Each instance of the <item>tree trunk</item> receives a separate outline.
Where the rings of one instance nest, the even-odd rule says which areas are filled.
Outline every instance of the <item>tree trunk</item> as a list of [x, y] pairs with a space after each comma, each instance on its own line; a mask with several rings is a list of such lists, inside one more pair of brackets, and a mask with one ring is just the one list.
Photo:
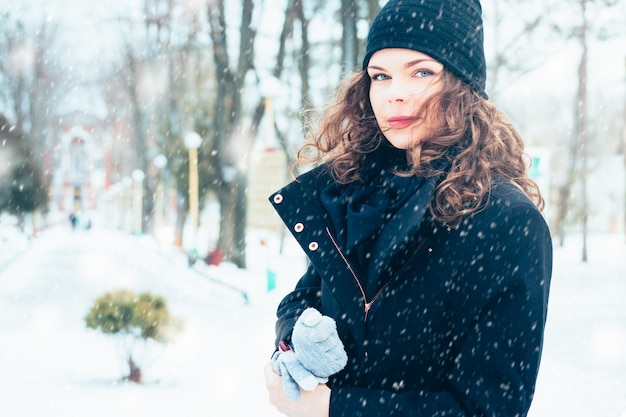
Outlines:
[[[586, 95], [586, 67], [587, 53], [586, 30], [587, 24], [585, 11], [586, 7], [586, 0], [580, 0], [580, 4], [583, 10], [583, 21], [580, 30], [579, 40], [583, 50], [578, 71], [578, 90], [575, 98], [574, 123], [574, 131], [569, 146], [569, 160], [565, 178], [563, 183], [559, 187], [559, 199], [554, 223], [560, 246], [564, 246], [566, 216], [571, 206], [570, 201], [572, 190], [577, 178], [579, 172], [578, 163], [582, 165], [580, 169], [581, 179], [585, 183], [586, 169], [586, 162], [585, 158], [586, 148], [586, 141], [585, 137], [587, 128], [586, 113], [587, 100]], [[582, 205], [584, 245], [583, 250], [583, 259], [586, 259], [586, 213], [587, 209], [586, 204], [586, 195], [581, 200]]]
[[371, 25], [371, 23], [380, 10], [380, 4], [378, 0], [367, 0], [368, 8], [368, 12], [369, 22]]
[[343, 73], [346, 75], [352, 73], [357, 65], [358, 47], [357, 26], [358, 4], [353, 0], [341, 0], [341, 13], [343, 33], [342, 50], [342, 59]]
[[[132, 121], [134, 141], [134, 169], [140, 169], [145, 175], [147, 172], [147, 164], [146, 160], [147, 148], [147, 139], [146, 135], [147, 125], [146, 116], [142, 106], [139, 90], [139, 74], [141, 63], [132, 50], [130, 45], [126, 45], [126, 63], [128, 71], [128, 80], [126, 84], [128, 94], [130, 98], [132, 111]], [[144, 230], [144, 217], [143, 213], [152, 211], [152, 199], [147, 196], [148, 193], [145, 187], [146, 181], [144, 181], [144, 186], [142, 198], [142, 233]]]
[[[624, 95], [624, 110], [623, 108], [624, 114], [623, 120], [622, 137], [622, 151], [623, 157], [624, 179], [624, 208], [623, 227], [625, 242], [626, 240], [626, 92]], [[626, 56], [624, 61], [625, 65], [625, 71], [626, 69]], [[626, 84], [626, 77], [625, 78], [625, 86]], [[624, 74], [626, 75], [626, 70]]]
[[184, 198], [177, 196], [176, 224], [175, 229], [174, 236], [174, 240], [173, 244], [178, 247], [183, 247], [183, 232], [186, 219], [188, 214], [189, 206], [189, 202], [188, 198]]
[[220, 0], [209, 4], [208, 12], [213, 50], [213, 57], [216, 65], [217, 91], [213, 116], [213, 139], [214, 149], [218, 156], [217, 161], [218, 168], [217, 173], [220, 178], [219, 189], [217, 195], [220, 206], [220, 227], [218, 245], [223, 252], [225, 260], [232, 260], [234, 240], [234, 232], [232, 216], [234, 205], [231, 194], [230, 181], [226, 178], [227, 170], [233, 166], [229, 158], [228, 144], [232, 131], [232, 118], [234, 114], [233, 96], [237, 94], [235, 90], [233, 76], [230, 69], [226, 38], [226, 26], [223, 0]]
[[246, 268], [246, 232], [247, 224], [246, 220], [247, 216], [247, 194], [246, 196], [247, 181], [246, 172], [240, 172], [235, 185], [235, 214], [234, 231], [235, 243], [233, 247], [232, 260], [235, 264], [241, 268]]
[[244, 144], [236, 142], [249, 140], [243, 139], [244, 135], [234, 135], [241, 129], [242, 113], [241, 93], [247, 72], [253, 68], [255, 31], [251, 25], [254, 5], [252, 0], [243, 0], [240, 34], [239, 57], [236, 70], [231, 69], [227, 46], [225, 17], [223, 0], [217, 0], [209, 5], [209, 19], [213, 49], [213, 55], [216, 66], [217, 82], [217, 94], [214, 112], [214, 144], [218, 157], [218, 174], [221, 178], [218, 195], [221, 207], [220, 230], [218, 243], [225, 259], [231, 261], [240, 267], [245, 267], [246, 198], [245, 191], [245, 176], [249, 155], [239, 153], [240, 149], [252, 149], [254, 137]]
[[219, 227], [220, 227], [217, 245], [223, 252], [225, 260], [234, 262], [236, 247], [235, 224], [237, 220], [235, 216], [236, 211], [235, 207], [236, 203], [235, 192], [235, 188], [233, 188], [233, 181], [219, 188], [222, 190], [218, 192], [218, 199], [220, 206], [220, 214]]
[[[302, 49], [303, 53], [300, 55], [299, 70], [301, 82], [301, 108], [306, 109], [311, 105], [310, 100], [310, 85], [309, 80], [310, 58], [310, 46], [308, 34], [308, 28], [309, 22], [304, 12], [302, 1], [298, 1], [295, 6], [296, 8], [296, 14], [301, 23], [301, 35]], [[284, 42], [284, 41], [281, 37], [281, 41]]]
[[129, 367], [129, 373], [125, 378], [124, 376], [123, 380], [133, 382], [139, 384], [143, 383], [142, 382], [142, 374], [141, 370], [136, 364], [133, 359], [131, 355], [130, 354], [127, 360], [127, 363]]
[[581, 187], [581, 213], [583, 242], [582, 247], [582, 261], [586, 263], [588, 259], [587, 248], [588, 216], [587, 179], [587, 162], [589, 142], [588, 140], [587, 111], [587, 59], [588, 54], [587, 35], [587, 31], [586, 0], [580, 0], [583, 21], [580, 32], [580, 43], [582, 48], [582, 52], [579, 67], [578, 77], [577, 112], [577, 134], [581, 149], [581, 171], [580, 175]]

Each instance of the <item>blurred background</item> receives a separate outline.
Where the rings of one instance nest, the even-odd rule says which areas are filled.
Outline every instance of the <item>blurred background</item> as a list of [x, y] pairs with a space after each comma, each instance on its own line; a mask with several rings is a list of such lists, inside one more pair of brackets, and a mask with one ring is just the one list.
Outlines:
[[[294, 153], [303, 143], [305, 117], [313, 117], [332, 98], [342, 77], [360, 68], [369, 24], [385, 0], [111, 0], [78, 2], [71, 0], [0, 0], [0, 300], [21, 313], [0, 322], [0, 332], [12, 337], [14, 354], [33, 343], [33, 332], [53, 328], [61, 332], [68, 320], [77, 320], [79, 340], [89, 346], [80, 321], [92, 299], [112, 285], [133, 285], [119, 278], [142, 262], [156, 268], [142, 274], [161, 276], [163, 282], [176, 274], [178, 287], [167, 287], [170, 298], [189, 301], [189, 288], [209, 294], [187, 317], [188, 328], [193, 329], [192, 317], [204, 317], [208, 303], [218, 307], [214, 319], [197, 323], [197, 329], [223, 322], [225, 310], [232, 317], [247, 317], [240, 329], [249, 330], [260, 314], [241, 309], [241, 294], [249, 305], [260, 299], [264, 347], [257, 356], [264, 361], [272, 342], [272, 314], [281, 294], [289, 290], [305, 262], [267, 202], [268, 195], [289, 181]], [[613, 403], [604, 414], [592, 414], [573, 400], [570, 413], [560, 413], [546, 393], [539, 403], [556, 415], [615, 415], [626, 406], [626, 387], [621, 370], [626, 369], [626, 313], [620, 300], [626, 295], [624, 264], [626, 229], [626, 2], [621, 0], [483, 0], [489, 99], [505, 112], [526, 141], [530, 172], [546, 198], [546, 214], [557, 252], [554, 277], [571, 277], [570, 283], [555, 280], [553, 316], [557, 325], [548, 358], [589, 343], [592, 328], [602, 336], [584, 370], [550, 361], [544, 384], [552, 389], [563, 385], [557, 374], [583, 383], [603, 365], [598, 381], [611, 381]], [[23, 295], [39, 300], [57, 292], [47, 277], [26, 273], [34, 257], [52, 253], [64, 259], [88, 257], [67, 288], [80, 310], [61, 314], [58, 322], [19, 322], [35, 316]], [[179, 268], [168, 277], [157, 266], [166, 258], [205, 268], [215, 286], [199, 289]], [[581, 316], [578, 304], [604, 308], [577, 339], [569, 339]], [[117, 280], [87, 284], [111, 260], [117, 263]], [[262, 274], [254, 285], [236, 279], [247, 272]], [[589, 276], [610, 279], [602, 291], [590, 284]], [[580, 391], [562, 391], [557, 400], [581, 398]], [[111, 254], [110, 260], [89, 263], [97, 252]], [[66, 302], [55, 298], [44, 315]], [[143, 248], [134, 263], [123, 257]], [[159, 289], [156, 278], [139, 286]], [[576, 350], [571, 360], [578, 363], [584, 355]], [[60, 408], [59, 415], [82, 415]], [[58, 270], [44, 265], [39, 273]], [[53, 251], [65, 244], [63, 255]], [[64, 285], [67, 275], [53, 285]], [[217, 286], [231, 295], [216, 293]]]
[[[247, 226], [278, 228], [277, 220], [265, 203], [266, 196], [289, 179], [288, 166], [303, 137], [303, 112], [319, 110], [333, 94], [341, 77], [360, 66], [368, 24], [384, 2], [377, 1], [215, 0], [113, 0], [78, 3], [68, 0], [3, 2], [0, 15], [0, 115], [2, 122], [0, 156], [0, 211], [17, 217], [19, 226], [32, 233], [74, 213], [80, 222], [96, 221], [133, 233], [151, 234], [182, 247], [220, 248], [225, 259], [245, 268], [245, 237]], [[546, 197], [548, 222], [561, 243], [569, 231], [624, 233], [626, 110], [626, 4], [618, 1], [563, 0], [537, 1], [483, 1], [490, 100], [502, 108], [524, 137], [532, 162], [531, 171]]]

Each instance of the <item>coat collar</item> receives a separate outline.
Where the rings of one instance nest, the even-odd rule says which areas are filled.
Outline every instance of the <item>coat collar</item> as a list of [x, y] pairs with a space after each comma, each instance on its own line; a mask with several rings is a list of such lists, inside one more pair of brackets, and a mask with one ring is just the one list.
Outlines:
[[364, 309], [364, 302], [352, 271], [347, 267], [341, 254], [336, 248], [333, 238], [332, 222], [320, 202], [319, 194], [324, 187], [332, 182], [332, 178], [324, 167], [319, 167], [299, 177], [294, 181], [270, 196], [269, 200], [291, 233], [302, 248], [322, 279], [331, 290], [332, 295], [343, 312], [323, 312], [334, 317], [338, 314], [345, 314], [350, 329], [359, 340], [363, 340], [365, 336]]
[[[348, 317], [347, 321], [356, 337], [362, 340], [365, 334], [364, 317], [364, 300], [361, 293], [373, 294], [383, 285], [395, 276], [397, 265], [401, 264], [413, 243], [429, 205], [432, 193], [437, 183], [437, 178], [431, 178], [424, 183], [417, 194], [409, 199], [388, 222], [382, 231], [372, 252], [378, 261], [373, 263], [374, 269], [367, 272], [369, 279], [365, 280], [362, 275], [358, 284], [354, 275], [365, 273], [356, 269], [357, 265], [337, 249], [337, 244], [333, 237], [333, 223], [323, 206], [319, 198], [321, 191], [333, 181], [327, 167], [321, 166], [299, 177], [294, 181], [270, 196], [270, 201], [287, 227], [300, 245], [322, 278], [332, 290], [333, 295]], [[368, 281], [368, 288], [359, 288], [360, 283]], [[348, 268], [346, 261], [353, 266]]]
[[[385, 280], [394, 274], [392, 259], [402, 252], [411, 241], [411, 237], [416, 235], [421, 225], [431, 200], [433, 192], [439, 181], [440, 177], [429, 177], [422, 185], [416, 194], [409, 198], [399, 210], [390, 218], [377, 239], [372, 251], [377, 260], [367, 273]], [[321, 166], [299, 177], [291, 185], [299, 184], [299, 197], [303, 201], [307, 201], [306, 206], [302, 204], [300, 210], [318, 210], [324, 213], [325, 227], [332, 228], [332, 223], [319, 200], [320, 192], [333, 181], [330, 174], [325, 166]], [[369, 280], [374, 291], [380, 284], [379, 280]]]

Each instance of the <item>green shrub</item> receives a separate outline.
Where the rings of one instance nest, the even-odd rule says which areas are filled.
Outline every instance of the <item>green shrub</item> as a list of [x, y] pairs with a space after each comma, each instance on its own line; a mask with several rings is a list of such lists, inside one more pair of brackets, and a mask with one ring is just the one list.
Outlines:
[[124, 357], [129, 367], [129, 374], [123, 378], [129, 381], [142, 383], [142, 373], [134, 357], [135, 346], [139, 343], [152, 340], [159, 343], [168, 343], [173, 341], [175, 337], [182, 328], [182, 321], [174, 317], [170, 316], [165, 299], [146, 292], [136, 295], [131, 290], [116, 290], [105, 294], [95, 300], [93, 305], [85, 317], [86, 326], [106, 334], [113, 335], [131, 342], [125, 344]]

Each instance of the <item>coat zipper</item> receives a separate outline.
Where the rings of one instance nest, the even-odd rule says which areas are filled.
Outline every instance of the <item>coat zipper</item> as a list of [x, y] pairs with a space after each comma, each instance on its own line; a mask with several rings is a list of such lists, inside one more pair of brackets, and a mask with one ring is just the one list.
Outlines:
[[[325, 229], [335, 248], [340, 255], [345, 264], [352, 275], [361, 293], [364, 305], [364, 323], [367, 323], [368, 315], [369, 311], [374, 303], [382, 293], [385, 288], [394, 280], [392, 279], [390, 280], [377, 291], [373, 298], [369, 301], [367, 300], [367, 296], [361, 282], [357, 276], [354, 270], [343, 253], [333, 236], [329, 228], [327, 226]], [[423, 240], [417, 248], [416, 253], [420, 251], [418, 250], [423, 246], [424, 242]], [[368, 350], [366, 348], [364, 354], [366, 358], [369, 356]]]
[[[380, 296], [383, 291], [394, 279], [391, 279], [377, 291], [373, 298], [368, 302], [366, 294], [362, 285], [359, 279], [350, 264], [332, 235], [330, 230], [327, 226], [325, 229], [335, 248], [338, 252], [352, 275], [361, 293], [364, 304], [364, 320], [367, 321], [369, 311], [376, 300]], [[425, 244], [425, 240], [422, 240], [415, 251], [415, 256]]]
[[367, 321], [369, 311], [376, 300], [387, 286], [391, 282], [388, 282], [377, 291], [373, 298], [369, 301], [367, 300], [367, 296], [361, 282], [357, 276], [354, 270], [338, 245], [335, 240], [331, 233], [329, 228], [327, 226], [326, 231], [334, 246], [340, 255], [353, 277], [361, 293], [364, 305], [364, 321]]

